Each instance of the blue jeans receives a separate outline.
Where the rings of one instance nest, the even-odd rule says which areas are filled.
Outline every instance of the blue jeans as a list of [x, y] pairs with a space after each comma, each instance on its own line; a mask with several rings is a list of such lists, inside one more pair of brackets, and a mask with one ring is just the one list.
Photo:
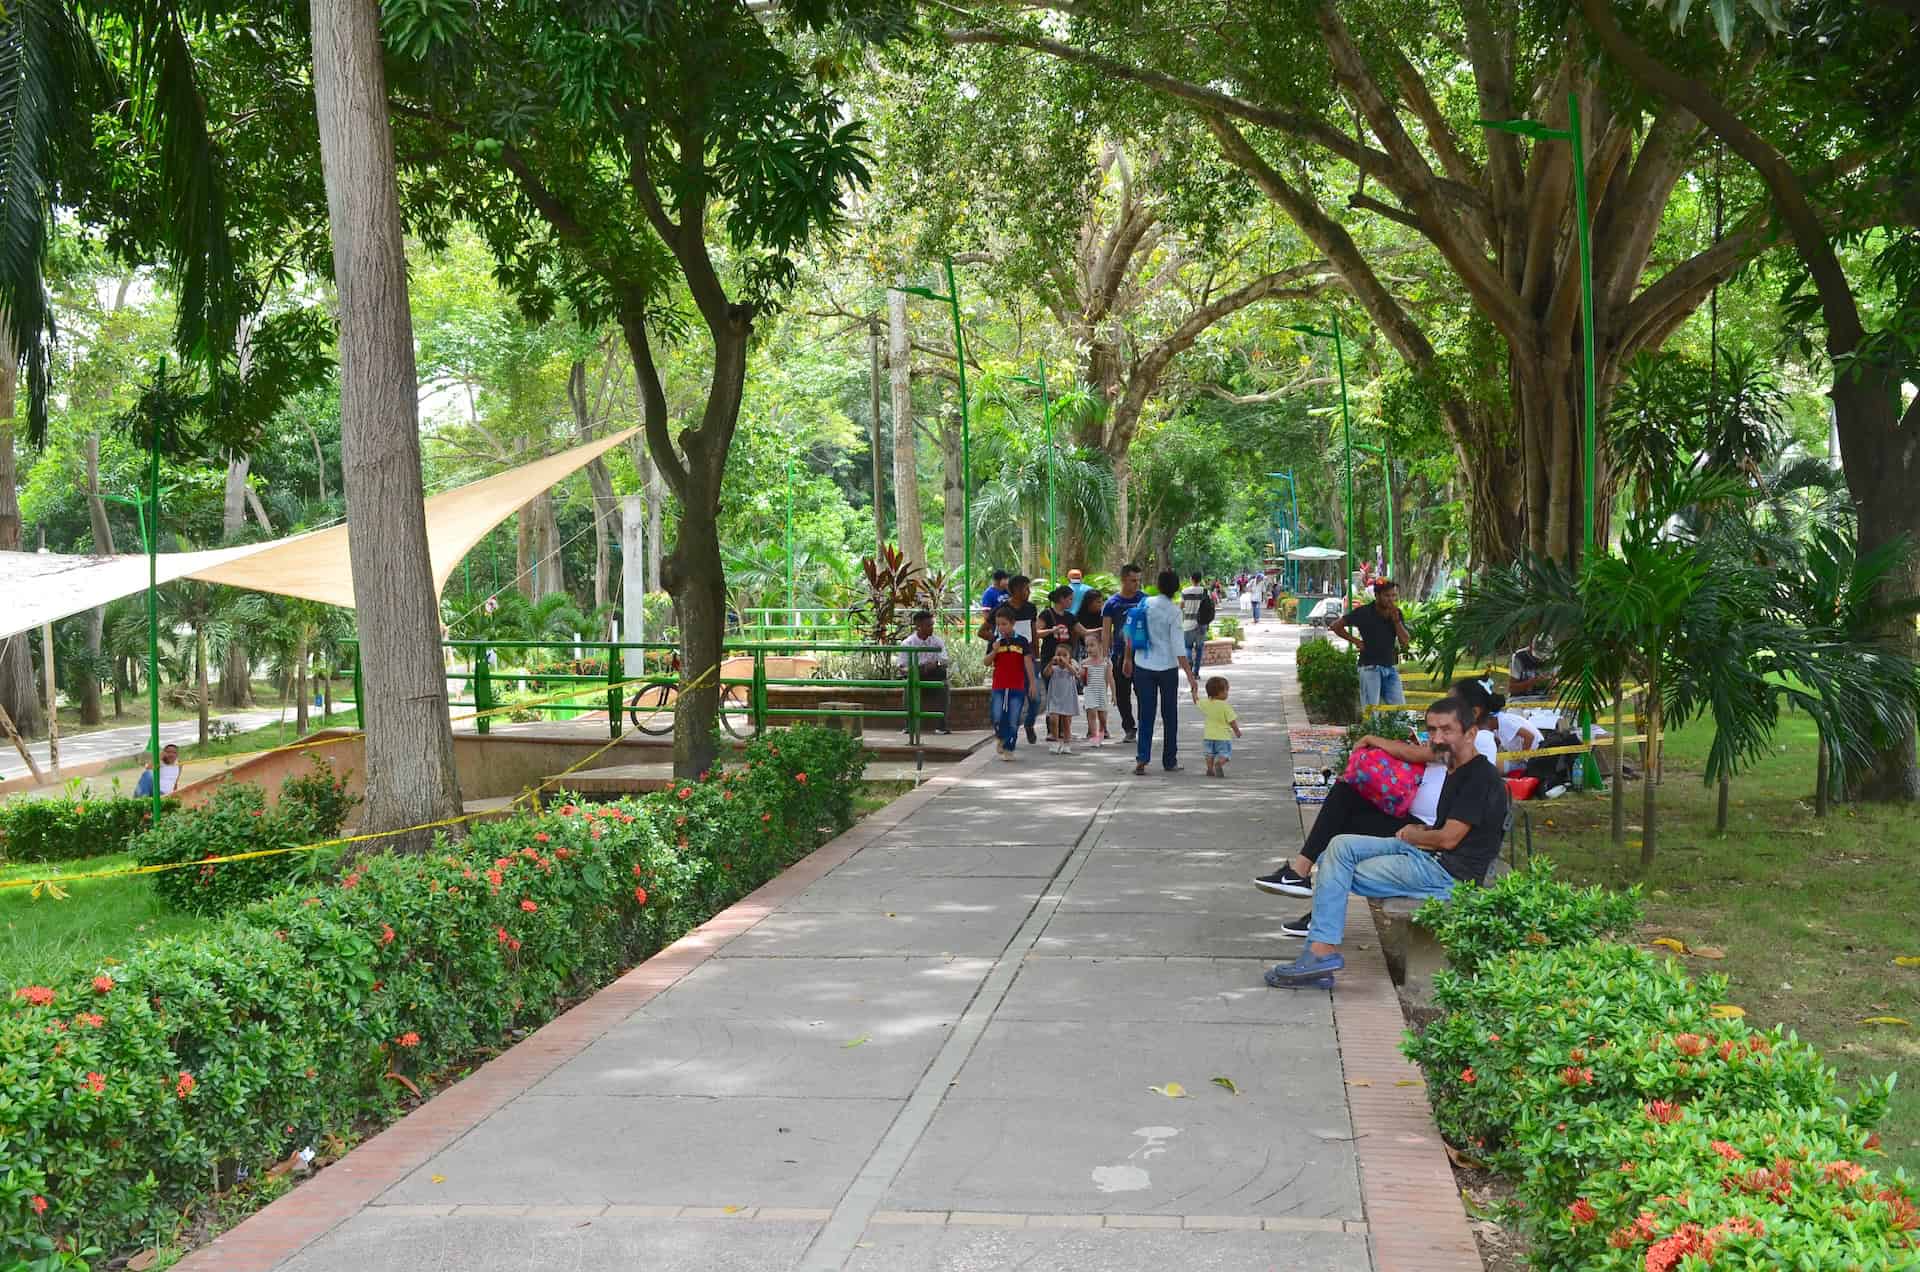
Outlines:
[[1230, 759], [1232, 748], [1232, 740], [1224, 740], [1204, 739], [1203, 744], [1203, 752], [1208, 759], [1225, 760]]
[[1024, 690], [995, 689], [990, 692], [990, 712], [994, 732], [1003, 747], [1010, 751], [1015, 749], [1023, 721], [1028, 695]]
[[1378, 704], [1405, 705], [1405, 700], [1400, 675], [1396, 667], [1363, 665], [1358, 668], [1361, 702], [1362, 707]]
[[1419, 899], [1450, 896], [1456, 881], [1432, 854], [1395, 838], [1345, 834], [1334, 837], [1330, 849], [1317, 861], [1313, 882], [1313, 911], [1308, 940], [1338, 946], [1343, 940], [1349, 894], [1370, 898], [1402, 896]]
[[1163, 728], [1162, 765], [1168, 771], [1176, 767], [1178, 751], [1177, 732], [1177, 696], [1179, 673], [1177, 666], [1163, 670], [1149, 670], [1136, 664], [1132, 680], [1137, 713], [1136, 764], [1144, 765], [1150, 760], [1157, 713]]
[[1201, 629], [1192, 636], [1183, 638], [1189, 664], [1196, 676], [1201, 673], [1205, 645], [1207, 638], [1207, 629]]

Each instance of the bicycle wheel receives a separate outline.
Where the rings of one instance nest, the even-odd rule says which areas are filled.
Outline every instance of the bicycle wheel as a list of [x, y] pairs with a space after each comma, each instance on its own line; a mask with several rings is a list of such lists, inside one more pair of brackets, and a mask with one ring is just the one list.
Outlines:
[[722, 725], [731, 736], [740, 739], [748, 739], [754, 735], [753, 723], [749, 698], [741, 686], [733, 685], [724, 687], [720, 704], [720, 717]]
[[635, 728], [650, 736], [664, 736], [672, 730], [674, 719], [674, 696], [670, 686], [662, 682], [645, 686], [630, 700], [628, 713], [630, 721]]

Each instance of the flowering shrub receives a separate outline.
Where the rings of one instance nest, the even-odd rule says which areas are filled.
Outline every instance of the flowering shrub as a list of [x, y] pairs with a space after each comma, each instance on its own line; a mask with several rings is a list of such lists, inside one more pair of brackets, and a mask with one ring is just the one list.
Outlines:
[[1662, 1272], [1683, 1267], [1886, 1268], [1920, 1266], [1920, 1213], [1912, 1186], [1899, 1172], [1881, 1173], [1870, 1134], [1814, 1109], [1767, 1108], [1703, 1114], [1686, 1107], [1665, 1120], [1630, 1120], [1615, 1126], [1602, 1142], [1607, 1162], [1584, 1182], [1580, 1196], [1530, 1225], [1536, 1260], [1548, 1266], [1628, 1272]]
[[[337, 836], [354, 802], [330, 767], [316, 757], [312, 775], [285, 780], [278, 804], [269, 806], [261, 786], [237, 782], [219, 788], [206, 804], [180, 811], [138, 837], [132, 846], [141, 865], [157, 865], [301, 846]], [[309, 878], [332, 860], [309, 853], [285, 853], [250, 860], [166, 871], [151, 875], [156, 890], [170, 906], [203, 915], [216, 914], [265, 896], [294, 879]]]
[[[130, 839], [146, 825], [153, 810], [151, 799], [108, 797], [93, 798], [82, 795], [53, 799], [17, 798], [0, 804], [0, 859], [12, 862], [57, 862], [122, 851]], [[169, 798], [161, 802], [163, 816], [177, 809], [177, 803]]]
[[1813, 1049], [1789, 1036], [1753, 1030], [1740, 1021], [1715, 1019], [1711, 1009], [1725, 981], [1692, 982], [1675, 965], [1628, 946], [1598, 942], [1534, 954], [1514, 954], [1473, 978], [1443, 972], [1436, 980], [1436, 1002], [1450, 1013], [1405, 1049], [1430, 1072], [1429, 1091], [1443, 1132], [1479, 1152], [1550, 1206], [1569, 1203], [1586, 1173], [1605, 1158], [1599, 1146], [1614, 1125], [1640, 1119], [1644, 1110], [1676, 1108], [1697, 1102], [1735, 1107], [1829, 1107], [1836, 1098], [1834, 1078]]
[[596, 807], [563, 801], [540, 815], [474, 825], [466, 841], [416, 856], [371, 855], [335, 882], [285, 892], [229, 915], [197, 935], [155, 941], [108, 970], [69, 985], [25, 987], [0, 1004], [0, 1115], [7, 1151], [0, 1175], [0, 1267], [54, 1242], [122, 1248], [146, 1227], [163, 1224], [240, 1165], [255, 1171], [324, 1136], [392, 1116], [404, 1091], [430, 1088], [441, 1071], [533, 1024], [701, 922], [849, 823], [853, 783], [864, 761], [857, 742], [833, 731], [799, 728], [749, 747], [744, 767], [640, 799]]
[[1490, 886], [1456, 888], [1450, 900], [1426, 902], [1414, 920], [1435, 934], [1455, 970], [1469, 975], [1488, 960], [1515, 950], [1558, 947], [1628, 932], [1640, 919], [1640, 888], [1618, 893], [1599, 887], [1577, 888], [1554, 879], [1552, 863], [1542, 859], [1525, 871], [1509, 873]]

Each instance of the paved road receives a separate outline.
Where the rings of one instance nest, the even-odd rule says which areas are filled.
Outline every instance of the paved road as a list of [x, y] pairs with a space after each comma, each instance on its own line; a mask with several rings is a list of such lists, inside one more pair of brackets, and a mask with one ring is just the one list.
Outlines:
[[[1357, 1167], [1329, 994], [1265, 989], [1263, 967], [1298, 947], [1278, 931], [1289, 911], [1247, 883], [1300, 828], [1290, 798], [1278, 633], [1256, 637], [1229, 672], [1247, 731], [1227, 781], [1203, 778], [1196, 715], [1186, 718], [1185, 773], [1136, 778], [1116, 747], [1061, 758], [1023, 749], [1016, 765], [988, 761], [775, 911], [281, 1267], [282, 1271], [511, 1269], [925, 1272], [1016, 1267], [1038, 1270], [1369, 1268]], [[1186, 1099], [1151, 1091], [1177, 1081]]]
[[[60, 752], [63, 768], [145, 751], [149, 740], [149, 725], [139, 724], [60, 737]], [[228, 713], [214, 717], [231, 723], [240, 730], [250, 730], [282, 719], [282, 708], [275, 707]], [[0, 780], [27, 776], [29, 770], [11, 743], [0, 736]], [[161, 742], [190, 743], [198, 738], [197, 720], [162, 722], [160, 728]], [[45, 739], [29, 744], [29, 749], [44, 775], [51, 776], [48, 743]], [[285, 709], [286, 718], [291, 719], [294, 708], [291, 704]]]

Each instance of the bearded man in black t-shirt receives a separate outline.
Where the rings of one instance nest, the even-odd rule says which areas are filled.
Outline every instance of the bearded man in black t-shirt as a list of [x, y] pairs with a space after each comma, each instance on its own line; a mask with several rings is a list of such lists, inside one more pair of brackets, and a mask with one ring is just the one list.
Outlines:
[[1392, 837], [1340, 834], [1317, 864], [1313, 892], [1314, 906], [1307, 947], [1295, 961], [1274, 966], [1264, 978], [1271, 987], [1330, 986], [1332, 974], [1345, 966], [1341, 951], [1349, 896], [1448, 898], [1459, 881], [1479, 883], [1498, 853], [1506, 822], [1509, 795], [1497, 770], [1474, 746], [1476, 710], [1463, 700], [1449, 696], [1427, 710], [1428, 742], [1450, 770], [1440, 793], [1435, 824], [1405, 826]]

